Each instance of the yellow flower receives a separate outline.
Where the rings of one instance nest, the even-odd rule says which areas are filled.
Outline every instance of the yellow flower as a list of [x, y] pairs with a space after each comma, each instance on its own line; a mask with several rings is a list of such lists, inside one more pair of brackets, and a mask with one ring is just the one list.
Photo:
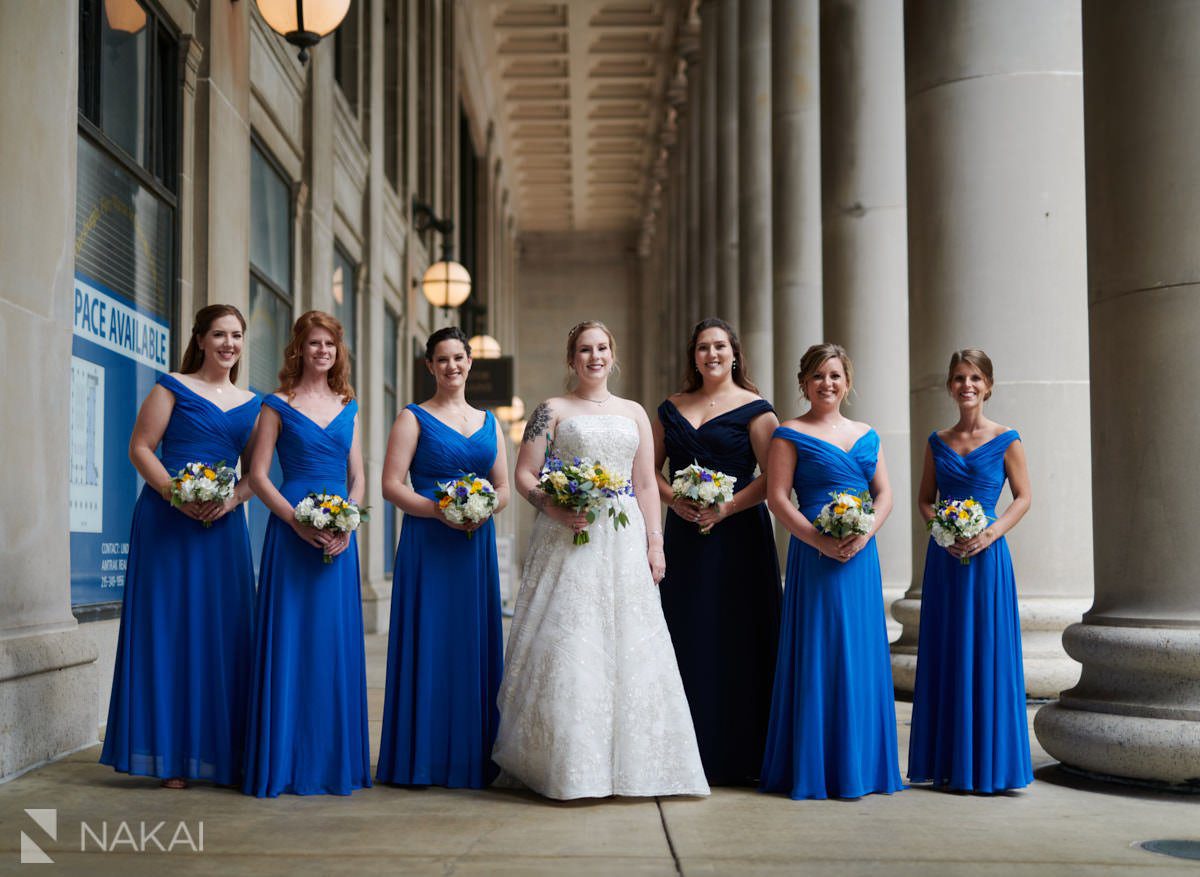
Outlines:
[[203, 473], [206, 478], [215, 480], [216, 474], [212, 469], [206, 468], [203, 471]]
[[446, 508], [451, 504], [452, 500], [451, 495], [443, 496], [439, 502], [439, 506], [442, 510]]
[[482, 489], [483, 486], [481, 480], [475, 479], [471, 485], [470, 493], [474, 494], [479, 493]]
[[839, 515], [844, 514], [847, 510], [849, 506], [843, 505], [836, 505], [834, 508], [834, 512]]

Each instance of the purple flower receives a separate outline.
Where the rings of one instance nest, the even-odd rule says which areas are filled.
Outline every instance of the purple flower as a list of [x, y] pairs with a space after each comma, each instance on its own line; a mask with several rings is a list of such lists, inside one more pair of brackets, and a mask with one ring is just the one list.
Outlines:
[[464, 486], [459, 486], [456, 492], [458, 497], [464, 497], [468, 496], [469, 492], [468, 488]]
[[713, 478], [712, 474], [706, 471], [701, 473], [701, 482], [712, 482]]

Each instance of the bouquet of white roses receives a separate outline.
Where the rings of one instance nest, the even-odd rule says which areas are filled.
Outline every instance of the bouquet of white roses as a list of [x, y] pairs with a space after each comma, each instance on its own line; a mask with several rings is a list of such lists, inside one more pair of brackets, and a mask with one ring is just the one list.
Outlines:
[[[494, 486], [489, 480], [476, 477], [474, 473], [466, 473], [460, 479], [437, 483], [435, 494], [442, 514], [450, 522], [460, 524], [469, 521], [476, 523], [484, 521], [493, 513], [499, 503]], [[472, 530], [466, 533], [468, 540], [474, 536]]]
[[[733, 496], [733, 486], [737, 479], [724, 473], [702, 467], [694, 461], [691, 465], [674, 473], [672, 484], [672, 491], [675, 499], [686, 499], [697, 503], [702, 506], [712, 506], [730, 501]], [[707, 535], [711, 530], [701, 528], [700, 533]]]
[[[213, 465], [200, 462], [191, 462], [185, 465], [170, 482], [168, 498], [172, 506], [178, 507], [195, 502], [224, 502], [233, 496], [237, 478], [235, 470], [221, 461]], [[202, 521], [203, 527], [208, 528], [212, 526], [212, 521]]]
[[[568, 464], [555, 452], [550, 452], [539, 474], [539, 488], [558, 505], [586, 514], [589, 525], [595, 522], [597, 509], [608, 504], [608, 514], [615, 530], [628, 525], [628, 517], [622, 506], [622, 497], [632, 495], [632, 488], [629, 482], [590, 459], [575, 457]], [[591, 541], [587, 529], [573, 536], [573, 544], [582, 545]]]
[[[988, 519], [981, 504], [972, 497], [961, 500], [941, 499], [936, 506], [933, 518], [927, 522], [927, 526], [935, 542], [943, 548], [947, 548], [959, 540], [967, 540], [981, 533], [988, 525]], [[969, 565], [970, 559], [964, 555], [960, 560], [961, 565]]]
[[867, 492], [853, 493], [846, 491], [830, 493], [831, 501], [824, 506], [813, 523], [818, 530], [837, 539], [841, 539], [852, 535], [869, 535], [874, 525], [875, 514], [871, 495]]
[[[338, 495], [321, 492], [312, 492], [302, 499], [294, 509], [295, 520], [319, 530], [332, 529], [348, 533], [357, 529], [361, 522], [370, 521], [366, 507], [361, 508], [354, 502]], [[332, 563], [332, 557], [325, 553], [322, 560], [326, 563]]]

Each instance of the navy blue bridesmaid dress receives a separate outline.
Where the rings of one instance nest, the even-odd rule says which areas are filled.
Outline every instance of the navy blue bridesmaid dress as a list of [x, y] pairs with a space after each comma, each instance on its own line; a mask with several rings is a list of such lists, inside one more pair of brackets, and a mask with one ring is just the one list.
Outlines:
[[[903, 788], [898, 763], [894, 694], [882, 596], [880, 563], [874, 538], [846, 564], [824, 557], [815, 549], [792, 536], [788, 552], [782, 628], [761, 787], [763, 791], [783, 791], [795, 799], [854, 798], [877, 792], [891, 793]], [[871, 429], [848, 450], [784, 426], [773, 434], [795, 445], [797, 460], [793, 484], [801, 513], [811, 522], [835, 490], [866, 491], [876, 468], [880, 439]]]
[[[325, 565], [322, 551], [300, 539], [287, 522], [272, 515], [268, 522], [261, 560], [243, 791], [262, 798], [282, 794], [346, 794], [371, 785], [364, 646], [358, 553], [355, 534], [344, 552]], [[278, 413], [282, 423], [276, 446], [284, 480], [278, 490], [293, 506], [311, 491], [325, 491], [346, 496], [348, 461], [358, 403], [351, 400], [324, 429], [276, 395], [268, 395], [264, 402]]]
[[[989, 793], [1021, 788], [1033, 782], [1016, 588], [1010, 552], [1002, 536], [964, 565], [930, 538], [923, 580], [917, 663], [909, 753], [909, 780], [955, 789]], [[935, 432], [929, 437], [940, 499], [976, 499], [994, 520], [996, 504], [1005, 481], [1004, 453], [1020, 435], [1011, 429], [964, 456], [951, 449]]]
[[[499, 722], [496, 699], [501, 677], [503, 656], [499, 583], [494, 520], [488, 519], [471, 537], [436, 518], [405, 516], [396, 554], [383, 723], [377, 779], [392, 784], [484, 788], [499, 772], [490, 757]], [[497, 456], [497, 426], [490, 411], [475, 434], [464, 436], [415, 404], [408, 404], [422, 430], [409, 472], [414, 490], [432, 499], [438, 483], [470, 473], [487, 478]]]
[[[181, 513], [146, 484], [134, 508], [119, 635], [106, 734], [100, 762], [130, 774], [167, 778], [178, 777], [231, 785], [241, 782], [248, 686], [245, 675], [251, 652], [254, 588], [252, 558], [245, 515], [240, 508], [207, 527]], [[157, 381], [176, 398], [161, 444], [161, 461], [172, 476], [188, 462], [236, 464], [253, 428], [261, 401], [256, 397], [226, 412], [166, 373]]]
[[[763, 502], [719, 522], [708, 535], [702, 535], [697, 525], [668, 512], [663, 538], [668, 572], [660, 584], [663, 610], [671, 635], [708, 782], [712, 785], [756, 784], [763, 757], [779, 633], [781, 599], [780, 573], [770, 517]], [[695, 428], [668, 399], [658, 409], [671, 474], [694, 463], [736, 477], [735, 492], [744, 489], [753, 480], [756, 461], [748, 430], [752, 420], [774, 409], [761, 398], [724, 413]]]

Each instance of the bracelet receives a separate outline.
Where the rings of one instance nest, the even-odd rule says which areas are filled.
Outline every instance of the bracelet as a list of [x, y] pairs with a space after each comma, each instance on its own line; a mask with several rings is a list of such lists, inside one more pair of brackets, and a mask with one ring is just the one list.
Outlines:
[[648, 536], [652, 536], [656, 535], [659, 536], [663, 535], [661, 530], [654, 530], [652, 531], [647, 531], [646, 534]]

